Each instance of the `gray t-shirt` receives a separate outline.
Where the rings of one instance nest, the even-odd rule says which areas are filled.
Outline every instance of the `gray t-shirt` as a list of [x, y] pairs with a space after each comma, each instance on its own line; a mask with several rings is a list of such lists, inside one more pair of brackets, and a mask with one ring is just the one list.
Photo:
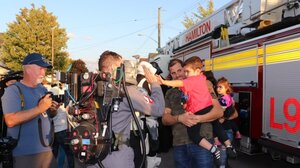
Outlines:
[[[51, 124], [49, 119], [47, 115], [43, 116], [44, 115], [39, 115], [31, 120], [26, 122], [22, 124], [20, 135], [20, 139], [19, 139], [17, 147], [13, 151], [13, 156], [19, 156], [39, 153], [51, 150], [51, 147], [44, 147], [41, 143], [39, 138], [38, 121], [39, 117], [41, 119], [44, 141], [47, 144], [49, 144], [51, 138], [50, 131]], [[45, 87], [40, 84], [34, 88], [28, 87], [19, 82], [14, 83], [19, 86], [23, 94], [24, 98], [24, 110], [32, 109], [37, 106], [39, 99], [44, 96], [47, 91]], [[3, 110], [4, 114], [21, 111], [21, 103], [20, 92], [16, 86], [13, 85], [5, 89], [5, 92], [2, 98]], [[20, 125], [7, 129], [7, 135], [13, 137], [17, 140]]]
[[[168, 90], [166, 94], [165, 99], [166, 108], [170, 108], [171, 110], [171, 115], [176, 115], [183, 114], [185, 111], [182, 106], [181, 104], [181, 100], [182, 92], [177, 88], [173, 88], [169, 90]], [[176, 146], [188, 144], [192, 143], [192, 142], [189, 138], [187, 132], [187, 127], [181, 123], [177, 123], [172, 126], [173, 142], [173, 146]], [[202, 123], [201, 126], [200, 132], [201, 136], [205, 137], [209, 139], [212, 138], [212, 127], [211, 123]]]

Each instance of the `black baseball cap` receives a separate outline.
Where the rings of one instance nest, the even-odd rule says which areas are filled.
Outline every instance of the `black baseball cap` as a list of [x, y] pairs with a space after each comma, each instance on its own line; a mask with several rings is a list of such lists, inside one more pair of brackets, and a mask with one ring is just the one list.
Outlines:
[[11, 71], [8, 72], [1, 81], [0, 83], [2, 87], [7, 87], [5, 83], [11, 80], [19, 80], [23, 78], [23, 73], [24, 72], [20, 71], [15, 72], [11, 70]]
[[24, 59], [22, 63], [22, 65], [29, 65], [33, 64], [46, 68], [52, 68], [52, 67], [48, 62], [48, 61], [45, 57], [38, 53], [32, 53], [28, 55], [24, 58]]

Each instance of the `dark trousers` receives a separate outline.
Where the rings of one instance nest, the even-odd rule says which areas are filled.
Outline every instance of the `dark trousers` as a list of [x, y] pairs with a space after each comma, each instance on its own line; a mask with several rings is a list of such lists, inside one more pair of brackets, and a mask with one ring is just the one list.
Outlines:
[[55, 137], [52, 149], [53, 149], [53, 153], [55, 157], [56, 158], [57, 158], [59, 149], [59, 147], [62, 147], [67, 157], [68, 163], [69, 168], [74, 168], [74, 156], [69, 145], [65, 143], [65, 140], [68, 136], [67, 130], [65, 130], [55, 133]]
[[237, 131], [239, 131], [238, 125], [232, 120], [225, 120], [223, 124], [222, 123], [223, 128], [227, 130], [228, 129], [232, 129], [232, 130], [235, 135]]
[[[196, 144], [200, 144], [198, 143], [205, 137], [200, 136], [200, 133], [201, 123], [199, 123], [191, 127], [187, 127], [187, 130], [189, 138]], [[214, 106], [209, 106], [195, 113], [195, 115], [203, 115], [209, 112], [210, 112], [210, 111], [213, 107]]]
[[[140, 143], [141, 137], [140, 139], [139, 132], [137, 131], [132, 131], [131, 129], [130, 136], [130, 145], [132, 148], [134, 152], [134, 161], [135, 167], [140, 167], [142, 162], [143, 156], [142, 158], [141, 147], [141, 141]], [[142, 167], [145, 168], [145, 161]], [[145, 138], [144, 129], [143, 131], [144, 136]]]
[[219, 121], [218, 118], [216, 121], [215, 119], [212, 123], [213, 127], [213, 132], [215, 137], [218, 137], [219, 140], [224, 143], [225, 141], [229, 139], [227, 135], [225, 130], [224, 129], [222, 125]]
[[159, 148], [158, 153], [166, 153], [171, 149], [173, 144], [172, 143], [173, 138], [171, 126], [166, 126], [162, 124], [162, 117], [159, 117], [157, 120], [159, 124], [158, 130], [159, 138], [158, 136], [159, 142]]
[[3, 113], [4, 112], [0, 111], [0, 137], [5, 137], [7, 132], [7, 127], [3, 117]]

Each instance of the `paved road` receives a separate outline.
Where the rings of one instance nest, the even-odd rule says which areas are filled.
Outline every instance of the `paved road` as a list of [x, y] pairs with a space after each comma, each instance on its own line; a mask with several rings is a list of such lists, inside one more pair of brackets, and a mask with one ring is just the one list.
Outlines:
[[[300, 164], [293, 165], [283, 160], [272, 160], [271, 156], [269, 154], [265, 154], [249, 155], [242, 153], [238, 152], [238, 158], [234, 160], [229, 160], [229, 164], [231, 168], [300, 168]], [[158, 156], [162, 157], [162, 161], [159, 167], [160, 168], [175, 168], [173, 160], [172, 151], [167, 152], [169, 153], [162, 153]]]
[[[293, 165], [283, 160], [272, 160], [271, 156], [268, 154], [263, 154], [249, 155], [239, 152], [238, 153], [238, 158], [234, 160], [229, 160], [229, 164], [231, 168], [300, 168], [300, 164]], [[172, 149], [167, 153], [161, 153], [157, 155], [162, 158], [161, 159], [161, 163], [159, 167], [160, 168], [175, 168], [174, 162], [172, 154]], [[76, 168], [82, 168], [77, 163], [75, 167]], [[67, 164], [68, 163], [64, 164], [67, 165]], [[65, 161], [67, 160], [66, 158]], [[66, 165], [65, 168], [67, 167]], [[1, 168], [1, 164], [0, 167]]]
[[251, 156], [243, 153], [239, 153], [239, 155], [237, 159], [235, 160], [231, 160], [229, 161], [229, 165], [233, 168], [299, 168], [300, 166], [300, 164], [292, 164], [287, 162], [283, 160], [273, 160], [269, 154], [261, 154], [253, 155]]

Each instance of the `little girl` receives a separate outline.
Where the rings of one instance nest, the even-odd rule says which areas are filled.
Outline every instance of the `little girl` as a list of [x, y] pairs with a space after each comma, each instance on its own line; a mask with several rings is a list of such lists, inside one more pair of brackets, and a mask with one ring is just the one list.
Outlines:
[[229, 82], [225, 77], [222, 77], [218, 80], [217, 85], [217, 91], [220, 97], [219, 96], [219, 101], [221, 105], [225, 110], [224, 113], [224, 117], [226, 124], [227, 125], [231, 128], [234, 133], [236, 138], [240, 139], [241, 137], [241, 135], [235, 122], [231, 121], [230, 118], [233, 115], [235, 111], [234, 105], [234, 101], [232, 97], [232, 94], [233, 90]]

